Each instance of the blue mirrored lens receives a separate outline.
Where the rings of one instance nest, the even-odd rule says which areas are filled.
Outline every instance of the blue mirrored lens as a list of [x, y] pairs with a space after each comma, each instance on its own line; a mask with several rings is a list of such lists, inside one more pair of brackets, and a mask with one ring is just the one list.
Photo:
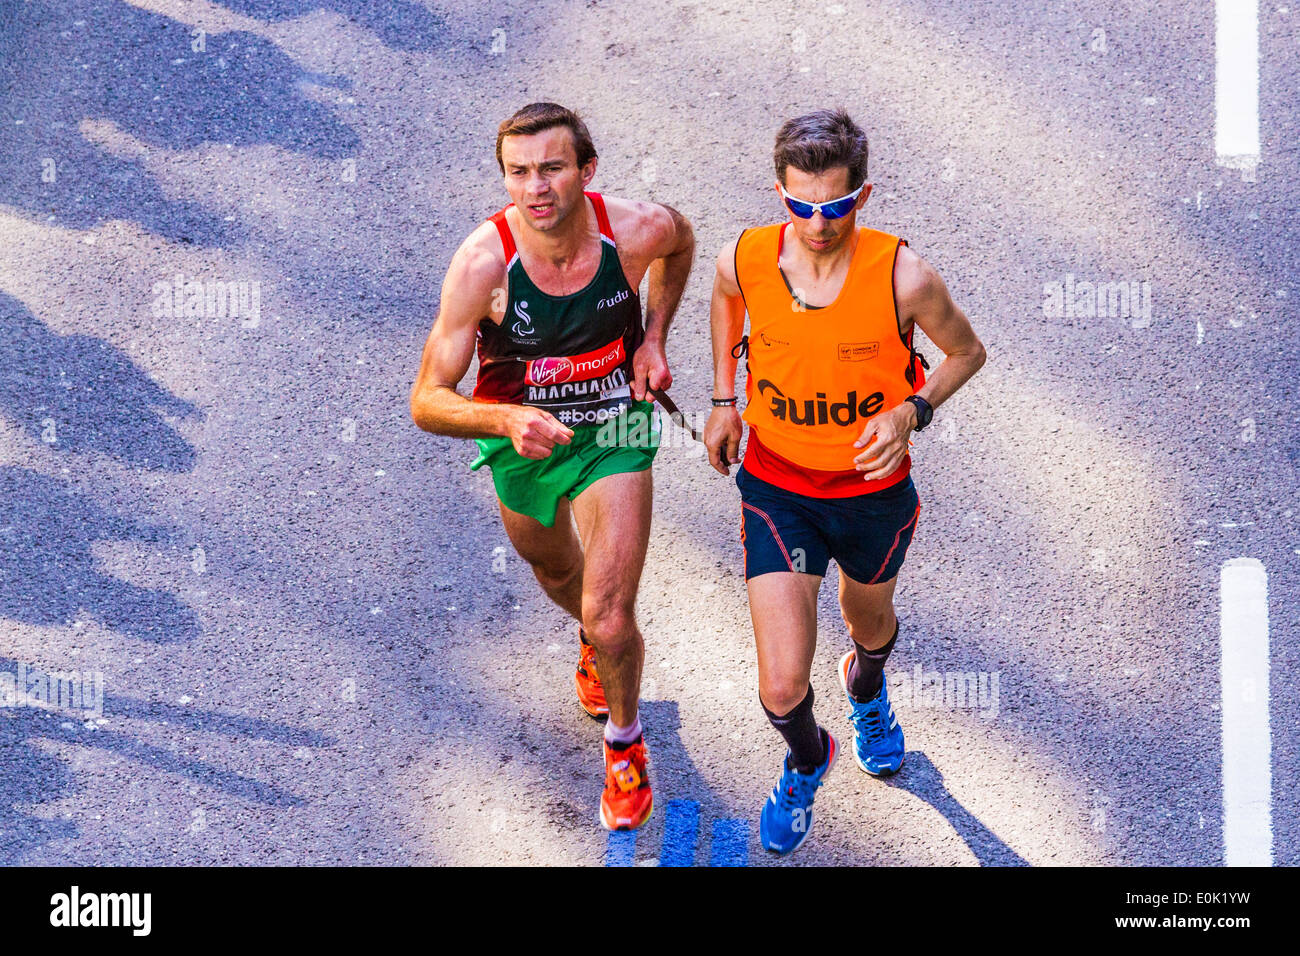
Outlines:
[[822, 206], [822, 215], [827, 219], [837, 219], [843, 217], [851, 212], [856, 202], [856, 197], [842, 199], [826, 205]]
[[[823, 217], [829, 220], [841, 218], [851, 212], [856, 202], [857, 196], [840, 199], [820, 207]], [[812, 204], [790, 198], [786, 198], [786, 203], [793, 213], [800, 218], [811, 218], [817, 207]]]
[[815, 211], [815, 207], [809, 204], [796, 200], [787, 198], [786, 202], [788, 206], [795, 215], [800, 218], [811, 218]]

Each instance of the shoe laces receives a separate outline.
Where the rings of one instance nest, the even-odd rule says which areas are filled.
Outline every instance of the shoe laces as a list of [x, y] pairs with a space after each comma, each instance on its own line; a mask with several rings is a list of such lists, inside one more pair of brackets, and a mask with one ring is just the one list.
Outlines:
[[783, 775], [778, 787], [778, 803], [782, 810], [788, 812], [808, 806], [822, 781], [810, 775], [800, 774], [788, 768]]
[[867, 742], [876, 742], [886, 738], [888, 731], [885, 706], [878, 696], [875, 700], [865, 703], [854, 702], [849, 711], [849, 717], [860, 737]]
[[596, 668], [595, 649], [593, 645], [581, 643], [580, 661], [579, 665], [587, 674], [590, 679], [594, 681], [599, 680]]

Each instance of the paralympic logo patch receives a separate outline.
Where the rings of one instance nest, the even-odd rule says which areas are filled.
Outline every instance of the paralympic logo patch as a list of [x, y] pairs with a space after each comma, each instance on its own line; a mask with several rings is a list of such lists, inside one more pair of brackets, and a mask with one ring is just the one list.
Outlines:
[[514, 311], [518, 321], [515, 322], [511, 330], [516, 337], [526, 337], [535, 333], [532, 327], [532, 317], [527, 313], [528, 303], [525, 299], [514, 303]]

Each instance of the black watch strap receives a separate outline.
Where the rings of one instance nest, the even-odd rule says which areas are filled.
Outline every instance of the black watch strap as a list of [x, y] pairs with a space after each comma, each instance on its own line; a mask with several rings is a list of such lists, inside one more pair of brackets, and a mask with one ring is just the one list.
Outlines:
[[913, 404], [917, 410], [917, 424], [914, 430], [917, 431], [923, 430], [930, 422], [933, 416], [933, 408], [926, 400], [917, 395], [911, 395], [905, 400]]

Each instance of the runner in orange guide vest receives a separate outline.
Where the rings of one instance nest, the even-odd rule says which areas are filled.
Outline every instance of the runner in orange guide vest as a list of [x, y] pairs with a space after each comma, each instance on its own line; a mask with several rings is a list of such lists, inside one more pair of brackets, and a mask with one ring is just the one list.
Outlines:
[[[760, 814], [760, 841], [773, 852], [788, 853], [800, 846], [811, 830], [813, 799], [836, 759], [837, 741], [814, 720], [810, 677], [816, 642], [818, 590], [832, 557], [839, 565], [840, 607], [853, 645], [840, 661], [839, 676], [848, 701], [857, 764], [868, 773], [883, 777], [901, 769], [904, 753], [903, 735], [888, 699], [883, 667], [899, 633], [892, 596], [920, 511], [909, 455], [911, 433], [927, 426], [932, 415], [985, 362], [985, 349], [935, 270], [897, 237], [856, 225], [869, 193], [866, 136], [844, 110], [823, 110], [788, 121], [778, 133], [773, 158], [787, 221], [746, 230], [718, 256], [711, 308], [715, 407], [703, 434], [713, 467], [724, 475], [738, 462], [745, 569], [757, 650], [760, 704], [789, 747], [780, 777]], [[737, 363], [747, 346], [746, 421], [751, 427], [743, 464], [738, 456], [743, 427], [734, 392]], [[928, 381], [912, 340], [917, 325], [946, 355]], [[750, 332], [741, 338], [748, 312]]]

